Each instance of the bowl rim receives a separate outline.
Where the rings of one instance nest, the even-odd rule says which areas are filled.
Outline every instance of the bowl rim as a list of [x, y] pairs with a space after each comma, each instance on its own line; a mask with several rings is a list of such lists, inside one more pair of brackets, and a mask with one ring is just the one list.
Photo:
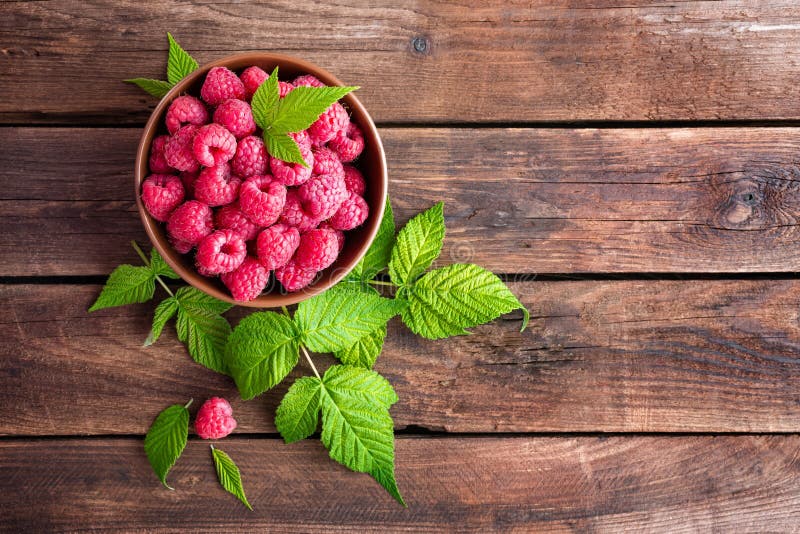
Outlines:
[[289, 55], [267, 52], [247, 52], [229, 55], [202, 65], [173, 86], [154, 108], [143, 129], [136, 155], [134, 178], [134, 191], [139, 214], [151, 244], [159, 253], [168, 265], [189, 285], [217, 299], [239, 306], [258, 308], [272, 308], [296, 304], [330, 289], [350, 273], [365, 255], [377, 235], [384, 212], [388, 196], [388, 168], [382, 140], [372, 118], [360, 100], [351, 92], [341, 99], [352, 110], [357, 110], [363, 119], [358, 124], [368, 139], [374, 139], [381, 177], [369, 177], [373, 184], [378, 179], [383, 191], [379, 206], [370, 206], [370, 216], [375, 215], [357, 252], [344, 269], [335, 263], [322, 272], [329, 272], [328, 276], [299, 291], [291, 293], [267, 293], [247, 302], [237, 301], [192, 269], [187, 269], [182, 262], [176, 260], [177, 253], [173, 248], [165, 249], [157, 235], [161, 223], [152, 218], [145, 208], [141, 196], [141, 184], [149, 174], [149, 155], [151, 142], [155, 137], [166, 109], [176, 97], [183, 93], [201, 77], [214, 67], [229, 67], [232, 63], [247, 62], [271, 63], [279, 67], [290, 64], [292, 69], [301, 70], [317, 77], [327, 85], [344, 85], [337, 77], [321, 67], [302, 59]]

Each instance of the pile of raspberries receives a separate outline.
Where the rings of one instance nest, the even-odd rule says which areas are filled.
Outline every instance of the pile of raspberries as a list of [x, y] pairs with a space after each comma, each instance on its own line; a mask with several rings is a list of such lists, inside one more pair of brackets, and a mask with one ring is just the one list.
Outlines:
[[[181, 255], [195, 251], [196, 271], [207, 277], [219, 276], [236, 301], [253, 300], [266, 289], [271, 270], [286, 291], [295, 292], [309, 285], [320, 271], [332, 265], [345, 243], [345, 232], [363, 224], [370, 210], [363, 197], [366, 186], [362, 173], [351, 164], [364, 151], [364, 136], [340, 102], [333, 103], [308, 129], [292, 135], [309, 167], [288, 163], [268, 155], [249, 102], [257, 88], [268, 78], [267, 72], [253, 65], [238, 75], [225, 67], [211, 68], [203, 82], [199, 99], [190, 95], [179, 96], [170, 104], [164, 123], [169, 134], [154, 138], [148, 162], [151, 173], [143, 183], [141, 194], [146, 209], [157, 220], [165, 223], [170, 243]], [[315, 76], [303, 75], [290, 82], [279, 81], [281, 99], [298, 86], [324, 86]]]

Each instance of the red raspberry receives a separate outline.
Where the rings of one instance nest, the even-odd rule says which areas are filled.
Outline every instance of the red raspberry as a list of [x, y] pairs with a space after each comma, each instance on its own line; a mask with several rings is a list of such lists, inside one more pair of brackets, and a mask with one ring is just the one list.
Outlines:
[[186, 254], [190, 252], [194, 247], [194, 245], [190, 243], [174, 239], [171, 237], [168, 238], [172, 246], [178, 253], [182, 254]]
[[229, 99], [218, 106], [214, 113], [213, 118], [214, 122], [224, 126], [237, 140], [255, 133], [256, 128], [251, 107], [245, 101], [234, 99]]
[[338, 256], [339, 248], [338, 238], [335, 232], [331, 230], [318, 228], [307, 232], [301, 235], [300, 242], [294, 257], [294, 260], [299, 267], [319, 271], [324, 269], [331, 265]]
[[221, 280], [229, 290], [235, 301], [245, 302], [252, 300], [259, 296], [266, 286], [269, 279], [269, 272], [254, 258], [248, 256], [237, 269], [229, 273], [225, 273], [220, 276]]
[[[183, 254], [189, 251], [185, 247], [191, 248], [212, 232], [213, 228], [212, 211], [209, 206], [198, 201], [193, 200], [183, 203], [174, 210], [167, 221], [167, 231], [176, 249]], [[186, 252], [181, 252], [182, 248]]]
[[345, 235], [343, 231], [335, 229], [330, 225], [327, 221], [319, 226], [320, 229], [327, 229], [332, 231], [335, 233], [337, 240], [339, 254], [344, 247], [345, 243]]
[[303, 75], [296, 78], [292, 83], [297, 87], [301, 86], [318, 87], [325, 87], [325, 84], [320, 81], [319, 79], [312, 75]]
[[290, 82], [279, 81], [279, 99], [284, 97], [296, 87]]
[[270, 75], [262, 69], [256, 66], [250, 66], [241, 73], [240, 78], [243, 84], [247, 99], [252, 98], [253, 94], [257, 91], [258, 87], [265, 82]]
[[324, 220], [334, 215], [341, 205], [343, 201], [348, 197], [343, 175], [326, 174], [315, 176], [298, 189], [298, 195], [301, 200], [306, 211], [311, 215], [319, 220]]
[[193, 96], [185, 95], [176, 98], [170, 105], [166, 114], [165, 123], [170, 134], [175, 134], [180, 128], [186, 124], [202, 125], [208, 122], [208, 113], [203, 103]]
[[228, 435], [236, 428], [237, 424], [236, 420], [232, 416], [232, 409], [229, 403], [224, 399], [217, 397], [213, 397], [205, 402], [198, 411], [195, 421], [195, 430], [201, 439], [221, 439]]
[[208, 104], [212, 106], [216, 106], [231, 98], [241, 99], [245, 98], [245, 89], [241, 80], [230, 70], [224, 67], [214, 67], [208, 73], [201, 89], [201, 98]]
[[261, 226], [269, 226], [278, 220], [284, 207], [287, 193], [285, 186], [275, 181], [271, 175], [255, 175], [248, 178], [241, 186], [239, 204], [241, 211], [253, 222]]
[[236, 140], [232, 133], [219, 124], [212, 123], [200, 127], [194, 138], [192, 147], [195, 158], [202, 165], [208, 167], [219, 165], [232, 159], [235, 154], [236, 148]]
[[186, 171], [180, 173], [180, 178], [185, 190], [187, 199], [190, 199], [194, 197], [194, 185], [199, 175], [199, 171], [194, 171], [192, 172]]
[[266, 173], [269, 159], [263, 140], [259, 137], [255, 136], [248, 136], [239, 141], [237, 147], [236, 152], [231, 162], [233, 172], [237, 175], [246, 178], [253, 175]]
[[169, 173], [173, 171], [167, 162], [164, 153], [164, 149], [170, 138], [168, 135], [162, 135], [157, 137], [152, 141], [149, 160], [149, 167], [151, 172], [160, 174]]
[[331, 227], [338, 230], [350, 230], [362, 225], [367, 218], [369, 213], [369, 207], [365, 200], [360, 196], [351, 192], [348, 197], [342, 204], [339, 209], [329, 220]]
[[[288, 134], [295, 140], [295, 141], [301, 149], [301, 153], [304, 147], [310, 150], [312, 145], [311, 140], [306, 129], [301, 131]], [[312, 165], [310, 161], [308, 165]]]
[[288, 190], [285, 205], [280, 218], [280, 222], [297, 228], [300, 233], [305, 232], [317, 227], [319, 223], [319, 219], [315, 218], [306, 212], [296, 190]]
[[344, 163], [350, 162], [356, 159], [362, 152], [364, 148], [364, 140], [363, 135], [359, 127], [351, 121], [346, 130], [338, 132], [334, 138], [329, 142], [328, 147], [334, 151], [339, 156], [340, 160]]
[[257, 242], [257, 253], [260, 263], [268, 270], [272, 270], [284, 266], [291, 258], [295, 252], [300, 242], [300, 234], [297, 228], [289, 226], [285, 224], [276, 224], [264, 230], [258, 235]]
[[329, 149], [324, 147], [316, 147], [312, 149], [314, 156], [313, 175], [330, 174], [344, 174], [343, 164], [339, 160], [337, 155]]
[[231, 175], [230, 167], [226, 162], [216, 166], [203, 168], [194, 184], [194, 195], [196, 199], [212, 207], [230, 204], [236, 200], [241, 184], [241, 180], [237, 177]]
[[311, 177], [314, 160], [310, 145], [299, 144], [302, 157], [308, 163], [309, 167], [305, 167], [299, 164], [287, 163], [275, 157], [270, 157], [270, 168], [275, 179], [287, 186], [294, 186], [303, 184]]
[[351, 165], [343, 165], [344, 173], [344, 178], [347, 190], [361, 196], [363, 196], [366, 190], [366, 184], [362, 173], [357, 169]]
[[195, 125], [189, 124], [179, 129], [169, 140], [164, 148], [164, 152], [165, 158], [169, 166], [180, 171], [188, 171], [193, 172], [199, 170], [200, 164], [195, 158], [193, 150], [193, 142], [196, 134], [199, 128]]
[[245, 242], [241, 235], [233, 230], [227, 229], [215, 231], [201, 240], [197, 247], [196, 258], [197, 265], [209, 273], [214, 274], [228, 273], [238, 268], [243, 262], [247, 252]]
[[348, 127], [349, 119], [349, 115], [343, 106], [339, 103], [335, 102], [325, 111], [321, 115], [307, 130], [313, 145], [320, 146], [331, 140], [342, 130]]
[[275, 277], [283, 286], [289, 292], [295, 292], [309, 285], [315, 279], [317, 272], [312, 269], [305, 269], [298, 266], [294, 260], [290, 260], [286, 265], [275, 270]]
[[229, 204], [219, 209], [216, 213], [214, 218], [216, 227], [220, 229], [230, 229], [235, 231], [241, 235], [246, 242], [256, 238], [261, 228], [251, 221], [241, 211], [238, 204]]
[[152, 174], [142, 183], [142, 200], [148, 212], [158, 221], [165, 222], [173, 210], [183, 201], [185, 194], [184, 188], [180, 180], [177, 176], [161, 174]]

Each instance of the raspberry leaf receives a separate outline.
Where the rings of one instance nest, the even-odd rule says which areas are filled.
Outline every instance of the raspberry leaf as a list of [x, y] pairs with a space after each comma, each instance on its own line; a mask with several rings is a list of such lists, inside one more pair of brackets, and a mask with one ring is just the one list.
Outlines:
[[276, 108], [279, 98], [278, 67], [276, 66], [269, 77], [257, 89], [252, 98], [251, 105], [255, 122], [262, 130], [266, 130], [274, 120], [277, 109]]
[[150, 252], [150, 268], [156, 276], [165, 276], [172, 279], [179, 279], [180, 277], [164, 260], [155, 247], [153, 247]]
[[156, 342], [160, 336], [164, 326], [169, 319], [174, 316], [178, 309], [178, 300], [174, 297], [169, 297], [162, 301], [155, 309], [152, 327], [150, 332], [144, 343], [144, 346], [149, 346]]
[[167, 77], [170, 84], [174, 85], [197, 69], [198, 65], [197, 61], [188, 54], [174, 39], [170, 33], [167, 33], [169, 42], [169, 50], [167, 68]]
[[378, 403], [388, 410], [394, 404], [398, 401], [398, 397], [388, 380], [376, 372], [357, 367], [346, 365], [334, 365], [329, 368], [323, 379], [325, 387], [329, 394], [333, 393], [362, 401], [366, 403]]
[[224, 489], [239, 499], [246, 507], [252, 511], [253, 509], [246, 497], [243, 486], [239, 469], [230, 457], [224, 451], [217, 449], [212, 444], [211, 449], [213, 459], [219, 482]]
[[231, 309], [233, 305], [215, 298], [193, 287], [183, 287], [177, 290], [176, 295], [182, 307], [192, 308], [216, 314], [221, 314]]
[[144, 442], [145, 453], [153, 469], [165, 487], [172, 489], [166, 482], [166, 476], [185, 448], [188, 436], [189, 414], [186, 406], [177, 404], [168, 407], [157, 416], [147, 433]]
[[443, 214], [443, 203], [439, 202], [428, 210], [412, 218], [398, 234], [395, 246], [392, 250], [389, 266], [389, 272], [392, 282], [399, 286], [410, 286], [427, 269], [440, 254], [445, 232], [445, 224]]
[[155, 288], [153, 271], [148, 267], [142, 267], [125, 264], [117, 267], [110, 275], [98, 298], [88, 311], [90, 312], [106, 308], [145, 302], [153, 298]]
[[383, 325], [373, 332], [361, 338], [353, 345], [342, 350], [333, 353], [343, 364], [350, 365], [367, 369], [371, 369], [380, 353], [383, 347], [384, 340], [386, 335], [386, 325]]
[[373, 278], [381, 271], [387, 267], [391, 258], [392, 250], [395, 244], [395, 226], [390, 199], [387, 197], [384, 213], [376, 236], [372, 244], [362, 259], [348, 275], [348, 279], [353, 279], [365, 281]]
[[166, 81], [144, 78], [125, 79], [124, 82], [134, 84], [152, 96], [160, 99], [164, 97], [172, 87], [174, 85]]
[[318, 425], [320, 408], [321, 380], [315, 377], [303, 377], [296, 380], [285, 395], [276, 411], [275, 424], [286, 443], [292, 443], [306, 438], [314, 433]]
[[356, 86], [311, 87], [301, 86], [294, 89], [278, 102], [275, 116], [269, 127], [273, 132], [284, 133], [299, 132], [309, 127], [334, 103], [347, 94], [360, 88]]
[[230, 335], [225, 351], [225, 360], [243, 399], [250, 399], [273, 387], [282, 381], [297, 364], [299, 356], [298, 334], [294, 324], [288, 317], [272, 312], [257, 312], [242, 320]]
[[230, 324], [220, 314], [230, 309], [231, 305], [213, 298], [192, 287], [181, 287], [176, 294], [178, 305], [176, 327], [179, 340], [185, 344], [190, 354], [195, 361], [208, 368], [223, 374], [229, 374], [224, 357], [224, 352], [227, 340], [231, 332]]
[[520, 308], [524, 315], [522, 329], [526, 327], [529, 317], [528, 311], [501, 280], [491, 272], [473, 264], [454, 264], [430, 272], [420, 278], [414, 286], [403, 293], [402, 297], [407, 298], [410, 304], [402, 313], [402, 319], [412, 332], [430, 339], [437, 339], [469, 333], [464, 329], [494, 320], [501, 315]]
[[305, 167], [310, 167], [304, 160], [299, 147], [294, 139], [287, 134], [273, 132], [269, 130], [264, 130], [264, 139], [267, 150], [270, 155], [285, 162], [299, 164]]

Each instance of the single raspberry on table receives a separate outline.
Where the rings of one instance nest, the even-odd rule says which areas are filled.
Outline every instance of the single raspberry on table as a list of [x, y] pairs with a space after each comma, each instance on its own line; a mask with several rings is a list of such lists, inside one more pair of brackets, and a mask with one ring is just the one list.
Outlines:
[[195, 430], [199, 437], [203, 439], [220, 439], [226, 437], [236, 428], [237, 424], [236, 420], [232, 416], [232, 408], [229, 403], [224, 398], [214, 397], [205, 402], [198, 411], [195, 421]]
[[344, 201], [337, 211], [329, 220], [331, 227], [337, 230], [351, 230], [361, 225], [367, 219], [369, 212], [369, 207], [365, 200], [360, 196], [352, 192], [350, 192], [348, 197]]
[[259, 67], [255, 66], [251, 66], [243, 71], [240, 76], [245, 92], [246, 98], [251, 98], [261, 84], [268, 79], [269, 74]]
[[276, 181], [269, 175], [255, 175], [250, 177], [242, 184], [239, 194], [239, 206], [242, 212], [252, 221], [260, 226], [269, 226], [278, 220], [285, 205], [287, 191], [285, 186]]
[[349, 121], [349, 116], [346, 110], [339, 102], [335, 102], [325, 111], [320, 116], [308, 129], [308, 133], [312, 142], [316, 146], [320, 146], [326, 143], [332, 139], [341, 131], [347, 128]]
[[230, 229], [235, 231], [241, 235], [246, 242], [256, 238], [261, 228], [243, 214], [237, 203], [225, 205], [217, 211], [214, 218], [215, 224], [218, 229]]
[[326, 147], [313, 147], [312, 151], [314, 155], [314, 162], [312, 172], [313, 175], [329, 174], [340, 174], [344, 175], [344, 169], [342, 164], [335, 153]]
[[198, 99], [192, 96], [184, 95], [176, 98], [170, 105], [166, 114], [165, 123], [170, 134], [175, 134], [180, 128], [186, 124], [193, 124], [199, 126], [208, 122], [209, 117], [205, 105]]
[[251, 108], [249, 104], [241, 100], [235, 99], [229, 99], [218, 106], [214, 112], [213, 119], [214, 122], [223, 126], [238, 139], [251, 135], [256, 131], [256, 126]]
[[304, 208], [296, 190], [288, 190], [285, 205], [279, 220], [282, 223], [295, 227], [302, 233], [317, 227], [319, 224], [320, 220], [310, 215]]
[[235, 201], [239, 192], [241, 181], [238, 177], [231, 175], [230, 167], [227, 163], [223, 163], [212, 167], [205, 167], [200, 173], [194, 184], [194, 195], [196, 199], [212, 207], [221, 206], [231, 203]]
[[152, 141], [149, 160], [149, 167], [151, 172], [154, 173], [161, 174], [173, 172], [173, 170], [167, 162], [164, 152], [165, 147], [170, 138], [168, 135], [163, 135], [157, 137]]
[[165, 222], [174, 209], [180, 205], [184, 198], [185, 194], [184, 186], [179, 178], [173, 175], [157, 174], [152, 174], [142, 183], [142, 200], [148, 212], [158, 221]]
[[184, 171], [179, 174], [182, 183], [183, 183], [186, 194], [187, 199], [194, 199], [194, 185], [199, 175], [199, 171]]
[[194, 156], [193, 145], [194, 139], [199, 127], [193, 124], [189, 124], [179, 129], [169, 140], [164, 147], [164, 153], [166, 161], [169, 166], [180, 171], [197, 171], [201, 165]]
[[243, 138], [238, 142], [236, 152], [231, 162], [232, 169], [235, 174], [243, 178], [258, 174], [266, 174], [269, 162], [269, 158], [263, 141], [260, 137], [254, 136], [249, 136]]
[[301, 235], [300, 239], [300, 243], [293, 259], [299, 267], [306, 269], [312, 269], [318, 271], [325, 269], [333, 263], [338, 256], [339, 248], [339, 243], [337, 235], [333, 230], [318, 228], [307, 232]]
[[298, 195], [303, 204], [304, 209], [312, 216], [321, 221], [326, 219], [334, 215], [348, 195], [343, 175], [326, 174], [315, 176], [298, 188]]
[[240, 99], [245, 99], [245, 88], [243, 83], [235, 73], [224, 67], [214, 67], [209, 71], [201, 88], [201, 99], [211, 106], [218, 106], [226, 100], [233, 98]]
[[203, 203], [195, 200], [191, 200], [183, 203], [174, 210], [167, 221], [167, 232], [174, 247], [181, 253], [185, 253], [213, 231], [213, 216], [211, 208]]
[[261, 264], [257, 259], [247, 256], [239, 267], [234, 271], [227, 273], [223, 273], [220, 277], [225, 286], [227, 287], [236, 301], [244, 302], [252, 300], [259, 296], [266, 286], [269, 279], [269, 272]]
[[268, 270], [273, 270], [283, 266], [291, 259], [299, 244], [300, 240], [300, 234], [297, 228], [289, 226], [285, 224], [278, 223], [260, 232], [257, 239], [257, 256], [262, 265]]
[[292, 81], [293, 85], [297, 87], [301, 86], [318, 87], [325, 87], [325, 84], [313, 75], [303, 75], [299, 76]]
[[279, 268], [274, 271], [276, 279], [281, 283], [286, 291], [291, 292], [295, 292], [307, 286], [313, 282], [317, 274], [316, 270], [299, 267], [294, 260], [290, 260], [287, 264]]
[[207, 273], [216, 274], [228, 273], [238, 268], [243, 262], [247, 252], [245, 242], [241, 235], [233, 230], [226, 229], [216, 231], [203, 238], [197, 246], [196, 259], [197, 265], [203, 268]]
[[347, 163], [356, 159], [362, 152], [364, 148], [364, 141], [363, 134], [358, 126], [351, 121], [346, 130], [339, 131], [334, 138], [330, 140], [328, 147], [335, 152], [343, 163]]
[[346, 164], [343, 165], [344, 173], [344, 178], [347, 190], [360, 196], [363, 196], [366, 190], [366, 183], [362, 173], [357, 169], [351, 165]]
[[194, 156], [197, 161], [204, 166], [209, 167], [222, 164], [231, 160], [235, 154], [237, 146], [236, 139], [233, 134], [220, 124], [212, 123], [203, 126], [199, 128], [194, 138], [192, 147]]

